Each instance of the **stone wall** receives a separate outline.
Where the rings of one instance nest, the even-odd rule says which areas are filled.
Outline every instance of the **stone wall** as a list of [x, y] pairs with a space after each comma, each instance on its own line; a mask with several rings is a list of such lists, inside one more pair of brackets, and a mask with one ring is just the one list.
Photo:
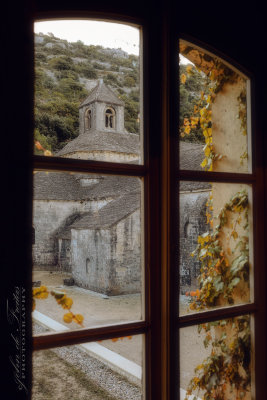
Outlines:
[[[86, 131], [90, 135], [90, 129], [88, 130], [85, 129], [85, 120], [84, 116], [87, 109], [91, 109], [92, 114], [91, 115], [91, 129], [95, 129], [101, 131], [114, 131], [122, 133], [125, 133], [124, 122], [124, 107], [122, 106], [100, 102], [95, 102], [84, 106], [79, 109], [79, 133], [81, 134]], [[105, 111], [107, 107], [112, 107], [115, 111], [115, 128], [113, 129], [105, 127]]]
[[131, 215], [127, 217], [114, 226], [106, 229], [84, 230], [72, 229], [71, 234], [72, 272], [75, 283], [79, 286], [95, 291], [109, 295], [127, 294], [140, 292], [141, 286], [141, 273], [140, 226], [140, 211], [138, 210]]
[[181, 284], [180, 293], [184, 295], [187, 290], [194, 290], [199, 286], [197, 282], [197, 277], [199, 273], [200, 263], [196, 258], [191, 256], [191, 254], [196, 248], [198, 236], [209, 230], [209, 228], [206, 223], [206, 205], [210, 192], [208, 191], [203, 191], [201, 192], [181, 192], [180, 195], [180, 286]]
[[33, 265], [40, 267], [47, 267], [49, 268], [58, 266], [58, 238], [57, 236], [58, 230], [66, 224], [70, 217], [91, 211], [95, 211], [107, 203], [107, 201], [85, 201], [81, 202], [75, 201], [59, 201], [35, 200], [33, 206], [33, 226], [35, 230], [35, 243], [33, 246]]
[[71, 240], [69, 239], [59, 239], [58, 242], [58, 267], [62, 270], [63, 270], [67, 272], [71, 272], [72, 270], [71, 250]]

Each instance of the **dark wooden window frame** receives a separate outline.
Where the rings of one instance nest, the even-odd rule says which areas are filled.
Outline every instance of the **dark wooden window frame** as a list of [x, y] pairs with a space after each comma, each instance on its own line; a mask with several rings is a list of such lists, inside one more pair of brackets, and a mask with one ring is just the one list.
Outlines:
[[[145, 334], [146, 340], [146, 359], [145, 376], [146, 400], [165, 400], [178, 399], [177, 387], [179, 366], [177, 361], [179, 353], [178, 342], [179, 328], [224, 318], [247, 314], [253, 315], [255, 319], [255, 382], [257, 399], [266, 398], [266, 389], [264, 383], [265, 370], [260, 362], [263, 343], [265, 343], [265, 333], [261, 328], [265, 322], [266, 309], [261, 294], [264, 289], [265, 276], [263, 262], [264, 243], [261, 235], [263, 231], [264, 189], [263, 171], [258, 166], [255, 151], [261, 145], [255, 131], [255, 125], [252, 126], [253, 148], [253, 170], [251, 174], [202, 172], [180, 170], [176, 167], [179, 159], [176, 133], [178, 124], [177, 111], [179, 102], [177, 81], [178, 71], [177, 61], [179, 32], [172, 22], [163, 19], [161, 27], [154, 21], [150, 26], [147, 22], [120, 15], [109, 15], [105, 13], [63, 13], [64, 17], [102, 18], [129, 23], [135, 23], [143, 26], [144, 58], [143, 74], [144, 78], [144, 109], [145, 165], [121, 164], [37, 156], [33, 156], [33, 167], [37, 169], [122, 175], [140, 177], [144, 180], [145, 206], [145, 290], [146, 294], [145, 305], [146, 320], [60, 333], [33, 336], [33, 350], [38, 350], [128, 335]], [[253, 189], [254, 259], [254, 285], [255, 301], [249, 304], [178, 317], [177, 310], [178, 277], [177, 259], [179, 252], [177, 241], [179, 212], [177, 210], [177, 182], [185, 180], [251, 184]], [[35, 15], [35, 19], [56, 19], [63, 14], [49, 13]], [[162, 62], [156, 69], [150, 78], [149, 71], [159, 56]], [[152, 43], [151, 35], [157, 39], [157, 46]], [[231, 64], [236, 65], [233, 61], [222, 55]], [[205, 43], [196, 43], [205, 49]], [[253, 90], [252, 91], [252, 113], [253, 111]], [[253, 76], [250, 76], [252, 83], [253, 88]], [[193, 38], [186, 38], [193, 42]]]

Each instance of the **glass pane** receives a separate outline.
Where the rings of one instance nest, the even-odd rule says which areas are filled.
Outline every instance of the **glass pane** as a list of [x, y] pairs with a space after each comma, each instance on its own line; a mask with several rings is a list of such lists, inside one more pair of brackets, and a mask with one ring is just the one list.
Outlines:
[[132, 26], [101, 21], [85, 20], [69, 20], [53, 21], [35, 22], [35, 110], [34, 153], [38, 155], [52, 155], [58, 157], [139, 164], [143, 162], [142, 116], [140, 74], [141, 63], [140, 54], [140, 29]]
[[[143, 270], [142, 265], [143, 251], [141, 206], [142, 198], [142, 182], [140, 178], [72, 173], [36, 171], [34, 175], [33, 228], [34, 237], [33, 252], [33, 288], [36, 305], [33, 318], [48, 329], [57, 331], [122, 322], [144, 318], [142, 307]], [[77, 314], [83, 316], [83, 322], [79, 324], [76, 318]]]
[[56, 399], [61, 400], [121, 400], [130, 399], [135, 400], [144, 399], [143, 394], [143, 373], [144, 338], [142, 334], [137, 336], [114, 339], [46, 350], [33, 352], [33, 389], [32, 400], [52, 400]]
[[252, 210], [251, 189], [249, 185], [219, 183], [191, 182], [180, 182], [180, 299], [179, 303], [180, 315], [192, 312], [196, 312], [218, 307], [224, 307], [251, 301], [253, 294], [251, 290], [253, 286], [250, 281], [251, 275], [253, 253], [252, 248]]
[[250, 135], [250, 81], [245, 75], [226, 62], [206, 51], [185, 41], [181, 40], [179, 57], [180, 81], [179, 89], [180, 105], [179, 117], [180, 125], [179, 131], [180, 143], [180, 168], [188, 170], [223, 171], [228, 172], [251, 172]]
[[253, 343], [252, 336], [253, 332], [251, 319], [249, 315], [244, 315], [235, 318], [208, 323], [197, 326], [193, 326], [180, 329], [180, 400], [218, 399], [223, 400], [234, 400], [239, 399], [248, 400], [255, 398], [252, 392], [251, 377], [253, 374], [252, 348], [251, 343]]

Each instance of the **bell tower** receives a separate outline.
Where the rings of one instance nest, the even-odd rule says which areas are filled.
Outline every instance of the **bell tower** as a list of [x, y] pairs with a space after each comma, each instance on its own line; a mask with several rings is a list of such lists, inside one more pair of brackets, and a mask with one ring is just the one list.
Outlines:
[[80, 106], [79, 111], [79, 135], [84, 134], [90, 135], [94, 131], [101, 131], [108, 132], [106, 131], [121, 133], [126, 133], [124, 126], [124, 103], [110, 88], [106, 86], [102, 79], [100, 79], [97, 84]]

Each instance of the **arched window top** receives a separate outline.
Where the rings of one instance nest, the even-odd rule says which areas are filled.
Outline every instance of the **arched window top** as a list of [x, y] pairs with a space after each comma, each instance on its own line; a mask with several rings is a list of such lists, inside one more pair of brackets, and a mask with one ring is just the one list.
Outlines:
[[92, 121], [90, 120], [92, 120], [91, 116], [92, 118], [92, 113], [91, 109], [87, 109], [85, 112], [85, 128], [86, 130], [91, 129], [92, 125]]
[[115, 110], [111, 107], [107, 107], [105, 111], [105, 127], [108, 128], [115, 129]]

